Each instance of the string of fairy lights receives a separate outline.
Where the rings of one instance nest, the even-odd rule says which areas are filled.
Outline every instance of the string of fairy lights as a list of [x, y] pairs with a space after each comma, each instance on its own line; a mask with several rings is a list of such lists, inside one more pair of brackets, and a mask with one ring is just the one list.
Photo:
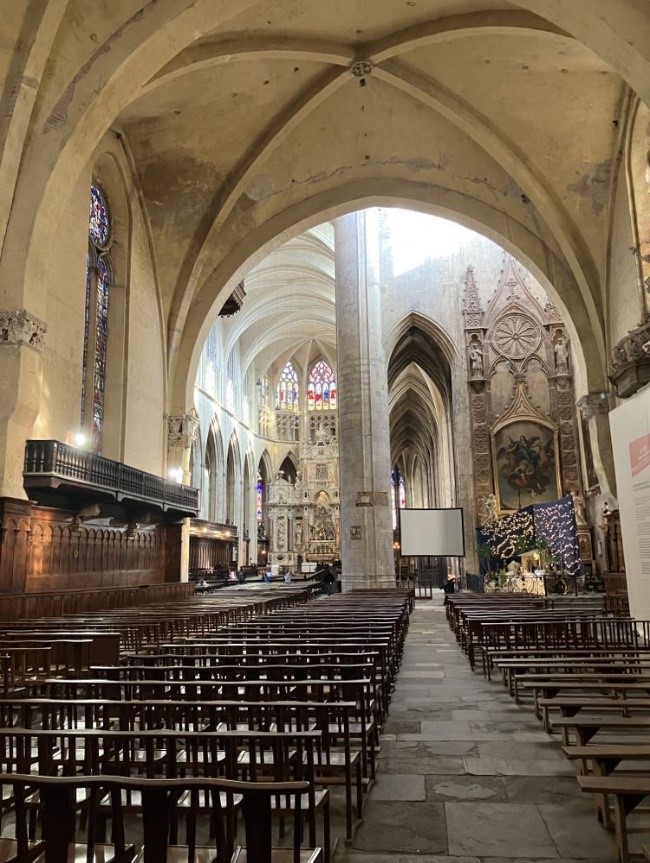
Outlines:
[[488, 546], [494, 557], [504, 560], [514, 557], [523, 550], [523, 543], [533, 544], [534, 538], [534, 523], [532, 514], [527, 510], [521, 510], [494, 520], [482, 526], [481, 531], [484, 541]]
[[574, 505], [572, 498], [568, 496], [553, 503], [533, 507], [534, 519], [534, 529], [536, 541], [543, 540], [555, 557], [558, 568], [572, 576], [579, 576], [581, 568], [581, 558], [576, 529]]
[[488, 547], [492, 555], [504, 562], [543, 544], [548, 551], [555, 566], [571, 576], [579, 575], [581, 568], [581, 558], [576, 529], [574, 503], [571, 496], [567, 496], [551, 504], [537, 504], [486, 523], [480, 529], [480, 538]]

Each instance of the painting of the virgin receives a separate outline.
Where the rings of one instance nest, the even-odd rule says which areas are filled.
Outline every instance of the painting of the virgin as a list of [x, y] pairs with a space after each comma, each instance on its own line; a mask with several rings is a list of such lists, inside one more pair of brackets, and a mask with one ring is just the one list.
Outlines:
[[556, 436], [553, 429], [529, 420], [513, 422], [497, 431], [493, 440], [495, 468], [500, 510], [515, 510], [534, 503], [545, 503], [558, 499], [559, 495], [556, 444]]

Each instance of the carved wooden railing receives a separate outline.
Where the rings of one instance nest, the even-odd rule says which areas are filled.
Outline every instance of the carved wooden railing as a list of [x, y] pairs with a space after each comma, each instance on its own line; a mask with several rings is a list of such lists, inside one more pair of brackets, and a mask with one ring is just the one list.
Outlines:
[[55, 440], [31, 440], [26, 443], [24, 470], [24, 484], [26, 489], [44, 487], [53, 489], [63, 485], [104, 492], [119, 502], [125, 500], [141, 501], [159, 507], [164, 511], [171, 510], [190, 515], [199, 515], [199, 493], [197, 489], [179, 484], [121, 463], [63, 443]]

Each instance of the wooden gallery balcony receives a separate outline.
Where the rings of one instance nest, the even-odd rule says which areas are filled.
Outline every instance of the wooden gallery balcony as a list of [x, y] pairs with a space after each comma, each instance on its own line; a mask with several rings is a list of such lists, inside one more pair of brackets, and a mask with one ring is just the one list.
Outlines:
[[137, 516], [146, 513], [156, 521], [166, 521], [199, 515], [199, 493], [197, 489], [180, 484], [55, 440], [29, 440], [26, 445], [24, 469], [24, 486], [29, 498], [44, 506], [64, 506], [78, 510], [95, 505], [103, 510], [110, 509], [112, 504]]

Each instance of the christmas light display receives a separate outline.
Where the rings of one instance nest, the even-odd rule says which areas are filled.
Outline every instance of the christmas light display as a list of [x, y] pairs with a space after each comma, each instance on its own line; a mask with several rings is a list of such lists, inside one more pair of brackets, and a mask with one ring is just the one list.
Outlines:
[[524, 552], [543, 545], [551, 555], [553, 564], [560, 570], [573, 577], [580, 575], [581, 559], [578, 541], [573, 498], [569, 495], [557, 501], [546, 504], [536, 504], [485, 524], [478, 531], [478, 541], [488, 547], [493, 557], [505, 563]]
[[580, 575], [581, 565], [581, 557], [578, 541], [573, 500], [571, 496], [567, 496], [557, 501], [549, 504], [539, 504], [532, 507], [533, 513], [535, 542], [544, 541], [555, 558], [557, 568], [573, 577]]
[[531, 545], [534, 539], [534, 526], [533, 515], [525, 509], [492, 521], [484, 525], [479, 532], [479, 537], [489, 548], [493, 556], [503, 561], [509, 560]]

